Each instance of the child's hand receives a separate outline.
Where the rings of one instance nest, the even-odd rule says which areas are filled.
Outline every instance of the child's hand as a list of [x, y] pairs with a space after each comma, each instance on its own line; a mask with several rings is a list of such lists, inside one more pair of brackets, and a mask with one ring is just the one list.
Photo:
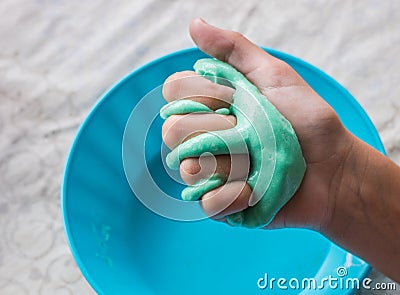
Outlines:
[[[340, 122], [335, 112], [290, 66], [268, 54], [238, 33], [222, 30], [195, 19], [190, 26], [191, 36], [200, 49], [208, 54], [232, 65], [262, 92], [291, 123], [297, 134], [307, 165], [307, 170], [300, 188], [292, 198], [279, 212], [267, 228], [296, 227], [303, 227], [317, 230], [341, 246], [356, 254], [395, 280], [400, 281], [400, 168], [384, 156], [349, 133]], [[224, 222], [224, 216], [247, 208], [251, 190], [245, 181], [248, 171], [241, 168], [246, 166], [246, 157], [234, 155], [231, 162], [229, 155], [216, 156], [216, 169], [213, 157], [199, 159], [191, 158], [182, 161], [180, 166], [182, 178], [189, 184], [216, 172], [227, 178], [230, 173], [233, 181], [227, 183], [224, 190], [216, 189], [203, 195], [202, 202], [203, 210], [209, 215]], [[197, 75], [192, 72], [181, 72], [171, 75], [164, 84], [163, 93], [168, 101], [190, 96], [215, 110], [222, 107], [228, 107], [232, 98], [233, 90], [227, 87], [211, 83], [203, 78], [179, 79], [184, 77]], [[168, 146], [173, 148], [189, 137], [205, 131], [231, 128], [236, 122], [235, 117], [216, 114], [190, 114], [170, 116], [163, 125], [163, 139]], [[218, 212], [222, 204], [230, 204], [224, 211]], [[202, 97], [198, 95], [221, 98], [222, 100]]]
[[[307, 165], [307, 171], [300, 189], [292, 199], [279, 213], [268, 227], [300, 226], [320, 229], [327, 223], [332, 214], [330, 202], [334, 202], [340, 181], [341, 166], [352, 145], [352, 138], [340, 122], [332, 108], [309, 87], [306, 83], [289, 65], [273, 57], [237, 33], [216, 29], [197, 20], [191, 24], [190, 31], [193, 39], [201, 50], [219, 59], [229, 63], [246, 76], [277, 108], [292, 124], [299, 139]], [[232, 164], [229, 155], [216, 156], [216, 172], [226, 178], [230, 175], [232, 181], [226, 184], [226, 188], [218, 194], [219, 188], [204, 194], [202, 205], [206, 213], [216, 219], [224, 220], [224, 216], [247, 208], [251, 190], [245, 182], [248, 171], [241, 169], [245, 164], [247, 157], [239, 155], [232, 155]], [[196, 76], [194, 72], [186, 71], [176, 73], [169, 77], [164, 84], [163, 95], [169, 101], [189, 96], [215, 110], [219, 108], [229, 107], [234, 90], [228, 87], [213, 83], [202, 77], [181, 79], [185, 77]], [[168, 147], [173, 148], [189, 138], [201, 132], [232, 128], [237, 121], [233, 115], [205, 114], [171, 115], [165, 122], [163, 128], [163, 139]], [[205, 156], [201, 161], [201, 170], [198, 157], [186, 159], [181, 162], [181, 174], [184, 181], [191, 184], [214, 173], [214, 158]], [[231, 205], [221, 212], [217, 212], [223, 202]], [[209, 198], [217, 193], [215, 198]]]

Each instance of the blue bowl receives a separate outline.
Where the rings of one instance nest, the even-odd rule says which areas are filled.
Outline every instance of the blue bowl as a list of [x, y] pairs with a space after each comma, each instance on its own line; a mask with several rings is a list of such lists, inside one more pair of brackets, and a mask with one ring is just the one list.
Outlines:
[[[65, 171], [62, 190], [62, 213], [68, 241], [74, 257], [84, 276], [99, 294], [299, 294], [315, 294], [314, 290], [301, 285], [302, 279], [313, 278], [319, 283], [324, 277], [331, 276], [338, 279], [357, 278], [361, 280], [369, 269], [368, 264], [337, 246], [316, 232], [298, 229], [289, 229], [269, 231], [234, 228], [208, 220], [193, 222], [176, 221], [159, 216], [146, 208], [134, 195], [125, 177], [122, 159], [122, 143], [125, 125], [134, 107], [144, 95], [160, 84], [173, 72], [191, 69], [197, 59], [205, 57], [198, 49], [188, 49], [162, 57], [134, 71], [122, 79], [103, 95], [80, 128], [70, 152]], [[376, 130], [364, 111], [351, 95], [334, 80], [313, 66], [297, 58], [271, 49], [266, 50], [273, 55], [287, 62], [335, 109], [343, 123], [351, 132], [383, 153], [384, 149]], [[146, 140], [146, 155], [153, 178], [172, 195], [179, 196], [182, 186], [168, 177], [160, 160], [162, 119], [156, 118], [153, 122]], [[326, 283], [320, 294], [349, 294], [355, 290], [341, 288], [329, 288]], [[286, 278], [286, 290], [279, 287], [271, 278]], [[301, 283], [296, 289], [296, 280]], [[144, 111], [140, 116], [148, 116]], [[289, 279], [294, 287], [288, 285]]]

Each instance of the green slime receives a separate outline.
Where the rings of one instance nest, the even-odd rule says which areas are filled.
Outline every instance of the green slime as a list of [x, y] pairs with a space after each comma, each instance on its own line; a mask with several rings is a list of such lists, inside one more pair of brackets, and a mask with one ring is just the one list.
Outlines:
[[[249, 153], [251, 162], [250, 172], [247, 178], [248, 185], [252, 188], [252, 192], [247, 209], [227, 216], [227, 220], [231, 225], [252, 228], [262, 227], [268, 225], [277, 213], [292, 197], [301, 184], [306, 168], [300, 145], [292, 126], [265, 96], [237, 70], [224, 62], [214, 59], [207, 58], [198, 60], [194, 66], [195, 72], [217, 82], [221, 78], [227, 80], [235, 90], [232, 103], [229, 109], [218, 109], [215, 113], [236, 115], [237, 125], [231, 129], [208, 132], [198, 135], [179, 145], [166, 156], [166, 163], [170, 169], [179, 169], [180, 162], [185, 158], [198, 157], [206, 153], [210, 153], [214, 155]], [[161, 117], [165, 119], [171, 115], [201, 112], [214, 112], [206, 106], [200, 103], [188, 100], [176, 100], [163, 107], [160, 111]], [[224, 181], [215, 173], [210, 177], [184, 189], [182, 193], [182, 199], [189, 201], [197, 200], [205, 193], [222, 185]]]

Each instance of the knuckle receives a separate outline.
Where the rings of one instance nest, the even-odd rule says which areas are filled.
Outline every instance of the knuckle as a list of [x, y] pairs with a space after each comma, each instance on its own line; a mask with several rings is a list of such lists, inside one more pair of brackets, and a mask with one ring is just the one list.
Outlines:
[[176, 95], [177, 89], [179, 89], [179, 84], [180, 84], [179, 80], [175, 79], [172, 79], [168, 80], [169, 78], [164, 82], [162, 89], [162, 94], [163, 96], [167, 101], [171, 101]]
[[240, 33], [235, 31], [231, 31], [229, 34], [231, 35], [229, 36], [233, 42], [238, 42], [244, 38], [243, 34]]
[[170, 148], [176, 145], [176, 143], [179, 139], [179, 137], [182, 132], [182, 123], [180, 123], [182, 120], [182, 116], [177, 115], [173, 115], [167, 118], [162, 126], [162, 137], [165, 144]]
[[207, 85], [210, 93], [210, 96], [217, 100], [218, 101], [224, 103], [231, 102], [233, 94], [234, 94], [234, 89], [224, 86], [221, 85], [216, 83], [211, 83], [211, 81], [209, 85]]
[[286, 63], [282, 61], [278, 60], [276, 61], [275, 61], [273, 66], [270, 66], [270, 76], [278, 78], [287, 77], [290, 72], [293, 71], [291, 67]]
[[184, 71], [180, 72], [177, 72], [169, 76], [164, 82], [162, 89], [162, 94], [164, 98], [168, 101], [178, 98], [179, 94], [179, 91], [181, 87], [182, 79], [188, 77], [196, 75], [193, 71]]

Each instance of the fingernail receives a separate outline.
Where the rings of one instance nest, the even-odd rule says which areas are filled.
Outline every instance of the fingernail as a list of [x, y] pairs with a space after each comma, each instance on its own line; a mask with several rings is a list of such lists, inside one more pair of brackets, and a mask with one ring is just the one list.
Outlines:
[[207, 24], [207, 22], [203, 19], [199, 17], [198, 18], [197, 17], [198, 21], [204, 24]]

